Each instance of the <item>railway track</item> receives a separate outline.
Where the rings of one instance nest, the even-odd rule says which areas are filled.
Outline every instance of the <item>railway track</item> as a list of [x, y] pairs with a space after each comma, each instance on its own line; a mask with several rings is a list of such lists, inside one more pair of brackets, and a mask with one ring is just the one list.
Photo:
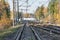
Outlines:
[[[59, 28], [54, 28], [53, 27], [51, 28], [51, 27], [34, 27], [34, 26], [27, 26], [27, 25], [24, 25], [19, 33], [18, 33], [18, 35], [17, 35], [15, 40], [59, 40], [60, 39], [60, 36], [57, 36], [55, 34], [58, 34], [59, 35], [58, 33], [55, 33], [56, 31], [59, 32], [60, 29]], [[51, 31], [51, 32], [50, 32]], [[51, 33], [51, 34], [50, 33]]]
[[60, 35], [60, 28], [59, 27], [48, 25], [50, 26], [47, 26], [43, 27], [45, 26], [41, 27], [40, 28], [49, 32], [51, 32], [55, 34]]
[[16, 38], [15, 40], [41, 40], [41, 39], [32, 27], [24, 25], [23, 29], [22, 27], [21, 33], [20, 31]]
[[[54, 32], [50, 32], [50, 29], [49, 28], [45, 28], [44, 26], [44, 28], [40, 27], [36, 27], [32, 26], [33, 28], [39, 36], [41, 39], [42, 40], [60, 40], [60, 35], [58, 34], [59, 35], [55, 35], [58, 33], [54, 33], [55, 31]], [[51, 29], [51, 31], [52, 31], [52, 30]]]
[[21, 39], [21, 35], [24, 29], [24, 26], [26, 25], [23, 26], [18, 30], [16, 35], [13, 40], [19, 40], [20, 37]]

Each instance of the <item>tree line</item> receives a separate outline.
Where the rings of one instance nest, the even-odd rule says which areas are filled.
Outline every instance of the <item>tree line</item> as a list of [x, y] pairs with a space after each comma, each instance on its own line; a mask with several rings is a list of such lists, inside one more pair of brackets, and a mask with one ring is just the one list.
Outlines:
[[[57, 18], [56, 19], [57, 15], [58, 13], [59, 15], [59, 7], [58, 9], [59, 0], [50, 0], [50, 1], [47, 8], [47, 13], [44, 14], [44, 10], [45, 8], [43, 4], [41, 7], [38, 7], [35, 13], [35, 18], [40, 21], [43, 20], [43, 19], [48, 17], [49, 15], [51, 17], [50, 22], [50, 23], [54, 24], [56, 22]], [[46, 14], [46, 15], [45, 16], [45, 14]]]
[[11, 25], [10, 14], [10, 7], [8, 2], [5, 2], [5, 0], [1, 0], [0, 3], [0, 28], [3, 27], [5, 28]]

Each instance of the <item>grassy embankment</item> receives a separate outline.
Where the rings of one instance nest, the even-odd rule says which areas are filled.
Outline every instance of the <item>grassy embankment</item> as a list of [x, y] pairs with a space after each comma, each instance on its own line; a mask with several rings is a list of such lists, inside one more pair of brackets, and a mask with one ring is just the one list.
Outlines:
[[15, 27], [17, 28], [11, 28], [3, 30], [0, 30], [0, 40], [4, 40], [7, 36], [8, 38], [8, 35], [10, 35], [16, 32], [19, 28], [20, 27]]

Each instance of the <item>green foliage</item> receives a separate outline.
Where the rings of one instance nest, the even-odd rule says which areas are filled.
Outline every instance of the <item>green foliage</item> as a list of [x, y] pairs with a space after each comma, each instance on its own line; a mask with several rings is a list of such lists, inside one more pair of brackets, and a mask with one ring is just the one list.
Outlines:
[[51, 0], [48, 7], [49, 7], [49, 13], [53, 15], [55, 12], [56, 14], [58, 10], [56, 9], [58, 2], [58, 0]]
[[1, 20], [1, 16], [4, 14], [4, 10], [6, 12], [7, 18], [10, 18], [10, 8], [8, 3], [6, 2], [4, 1], [6, 0], [1, 0], [0, 5], [0, 18]]
[[36, 20], [37, 18], [39, 20], [44, 18], [45, 17], [44, 14], [43, 9], [44, 11], [44, 6], [43, 5], [40, 7], [38, 7], [35, 13]]
[[43, 9], [44, 11], [44, 7], [43, 4], [40, 8], [39, 14], [40, 12], [39, 17], [40, 15], [39, 19], [42, 18], [44, 18], [44, 14]]
[[55, 23], [54, 17], [55, 16], [53, 15], [58, 13], [57, 4], [58, 6], [58, 0], [51, 0], [48, 6], [49, 14], [51, 17], [51, 23]]
[[3, 29], [6, 25], [7, 28], [11, 26], [10, 14], [10, 8], [8, 3], [3, 0], [1, 0], [0, 3], [0, 29]]
[[7, 17], [10, 18], [10, 8], [9, 7], [5, 7]]

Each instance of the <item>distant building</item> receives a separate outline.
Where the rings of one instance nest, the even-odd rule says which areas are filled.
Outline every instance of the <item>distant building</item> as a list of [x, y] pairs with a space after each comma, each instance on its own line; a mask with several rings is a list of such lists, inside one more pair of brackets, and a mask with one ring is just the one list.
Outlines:
[[36, 19], [34, 18], [22, 18], [23, 20], [32, 21], [36, 21]]
[[34, 21], [37, 19], [34, 18], [34, 14], [27, 13], [23, 13], [23, 18], [21, 19], [25, 20]]

